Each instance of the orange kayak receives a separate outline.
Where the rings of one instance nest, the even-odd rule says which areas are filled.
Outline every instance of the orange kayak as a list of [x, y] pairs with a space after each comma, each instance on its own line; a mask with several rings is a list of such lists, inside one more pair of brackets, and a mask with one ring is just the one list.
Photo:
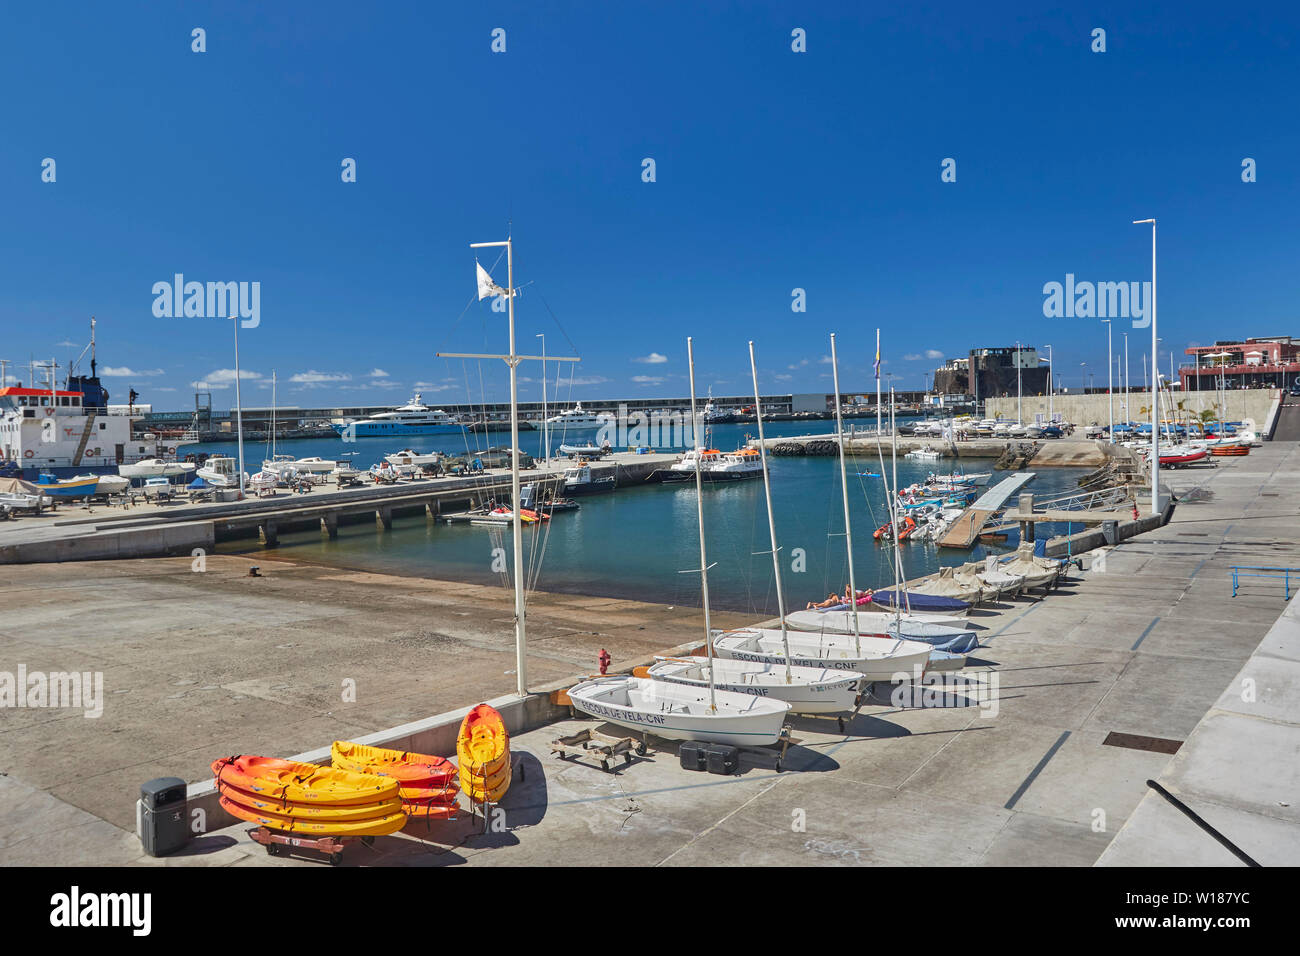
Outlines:
[[402, 789], [443, 789], [453, 784], [457, 772], [455, 764], [441, 757], [374, 747], [345, 741], [334, 741], [331, 750], [332, 764], [339, 769], [395, 778]]
[[325, 805], [340, 807], [382, 804], [397, 798], [399, 785], [395, 779], [267, 757], [243, 755], [219, 759], [210, 766], [220, 788], [224, 784], [270, 799], [277, 799], [293, 803]]
[[281, 817], [329, 822], [364, 820], [400, 811], [403, 806], [403, 800], [395, 799], [359, 805], [341, 806], [296, 803], [245, 790], [225, 782], [218, 782], [218, 789], [221, 796], [251, 811]]
[[223, 793], [219, 798], [220, 806], [235, 817], [276, 830], [316, 836], [347, 835], [381, 835], [395, 833], [407, 823], [407, 815], [400, 809], [384, 814], [356, 820], [334, 820], [304, 819], [273, 814], [255, 810], [230, 799]]

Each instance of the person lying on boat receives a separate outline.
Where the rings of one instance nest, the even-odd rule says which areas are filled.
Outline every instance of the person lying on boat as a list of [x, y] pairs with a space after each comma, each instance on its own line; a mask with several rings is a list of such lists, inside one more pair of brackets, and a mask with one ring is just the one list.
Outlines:
[[[832, 592], [825, 601], [816, 603], [808, 602], [805, 609], [823, 609], [843, 605], [851, 604], [850, 591], [846, 585], [843, 596]], [[869, 590], [859, 590], [858, 595], [858, 602], [859, 606], [869, 603], [873, 592]]]

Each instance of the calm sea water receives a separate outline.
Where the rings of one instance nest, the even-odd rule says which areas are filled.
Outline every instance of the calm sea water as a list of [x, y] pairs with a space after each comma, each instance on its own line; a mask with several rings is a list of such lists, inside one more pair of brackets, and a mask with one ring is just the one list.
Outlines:
[[[700, 605], [699, 551], [694, 483], [623, 488], [611, 494], [583, 498], [579, 511], [556, 515], [547, 526], [524, 528], [524, 559], [529, 585], [538, 589], [686, 605]], [[282, 535], [277, 553], [283, 557], [344, 567], [510, 587], [508, 576], [492, 571], [493, 548], [511, 546], [510, 530], [437, 523], [415, 516], [395, 519], [391, 532], [381, 532], [369, 523], [341, 527], [335, 541], [313, 531]], [[837, 458], [773, 458], [769, 459], [787, 605], [800, 607], [846, 585], [847, 572], [843, 511]], [[776, 600], [762, 480], [704, 486], [704, 510], [711, 604], [720, 609], [775, 614]], [[848, 463], [856, 583], [860, 588], [892, 585], [892, 548], [876, 545], [870, 533], [887, 520], [880, 465], [875, 455]], [[359, 469], [397, 450], [391, 439], [360, 439], [349, 446], [336, 439], [283, 442], [282, 453], [333, 458], [352, 451]], [[940, 551], [932, 542], [903, 543], [904, 574], [911, 577], [984, 556], [984, 546], [970, 552]], [[1041, 470], [1029, 489], [1041, 497], [1072, 492], [1087, 469], [1054, 468]], [[712, 446], [730, 450], [757, 430], [754, 425], [715, 426]], [[467, 439], [460, 436], [411, 437], [415, 450], [466, 451]], [[768, 436], [827, 432], [830, 422], [780, 422], [764, 428]], [[924, 478], [932, 467], [900, 457], [896, 468], [901, 486]], [[508, 432], [467, 438], [470, 449], [508, 443]], [[256, 470], [266, 448], [245, 443], [246, 469]], [[520, 436], [525, 450], [540, 452], [541, 435], [530, 431]], [[970, 471], [991, 469], [992, 459], [963, 462]], [[234, 444], [200, 446], [208, 453], [234, 453]], [[246, 542], [222, 550], [249, 550]], [[951, 470], [949, 459], [936, 470]]]

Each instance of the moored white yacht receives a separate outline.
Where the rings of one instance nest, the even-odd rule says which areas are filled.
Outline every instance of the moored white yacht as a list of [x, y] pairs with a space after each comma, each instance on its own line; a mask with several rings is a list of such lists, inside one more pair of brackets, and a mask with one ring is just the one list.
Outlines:
[[361, 437], [409, 434], [416, 435], [461, 433], [464, 428], [443, 410], [430, 408], [422, 403], [422, 393], [416, 392], [408, 404], [364, 418], [331, 423], [331, 427], [342, 436]]
[[545, 420], [548, 426], [565, 431], [599, 429], [613, 419], [608, 413], [596, 414], [584, 410], [581, 402], [577, 402], [573, 408]]

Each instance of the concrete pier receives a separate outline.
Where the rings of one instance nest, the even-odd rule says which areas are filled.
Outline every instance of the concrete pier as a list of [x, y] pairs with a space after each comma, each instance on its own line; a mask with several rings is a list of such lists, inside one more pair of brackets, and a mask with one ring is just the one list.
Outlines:
[[[1209, 471], [1170, 476], [1182, 501], [1166, 527], [1085, 556], [1085, 569], [1048, 596], [973, 611], [982, 639], [959, 688], [937, 688], [933, 699], [868, 706], [840, 733], [833, 719], [791, 718], [796, 739], [780, 775], [756, 756], [733, 778], [684, 773], [667, 745], [611, 775], [550, 756], [549, 740], [594, 724], [556, 711], [547, 691], [591, 672], [599, 648], [611, 650], [618, 671], [699, 638], [698, 611], [540, 593], [530, 600], [530, 660], [539, 692], [509, 712], [521, 775], [501, 805], [508, 834], [481, 835], [482, 822], [464, 819], [379, 839], [361, 862], [375, 864], [1069, 865], [1235, 863], [1209, 835], [1150, 795], [1145, 780], [1155, 778], [1265, 866], [1300, 864], [1296, 808], [1300, 699], [1292, 622], [1279, 581], [1253, 580], [1233, 599], [1228, 569], [1235, 564], [1300, 565], [1300, 518], [1293, 503], [1300, 448], [1274, 443]], [[207, 762], [235, 751], [322, 758], [331, 740], [355, 738], [450, 753], [449, 735], [461, 708], [508, 694], [514, 678], [508, 590], [309, 567], [259, 556], [263, 578], [246, 577], [247, 558], [217, 557], [199, 574], [188, 559], [68, 565], [53, 590], [41, 568], [0, 568], [0, 591], [11, 597], [0, 633], [0, 657], [42, 670], [102, 670], [105, 708], [98, 720], [27, 710], [7, 714], [0, 754], [0, 849], [7, 862], [199, 865], [316, 865], [292, 858], [272, 858], [216, 814], [210, 832], [167, 861], [145, 859], [133, 834], [135, 791], [141, 781], [166, 774], [189, 778], [198, 807], [208, 805]], [[355, 680], [356, 702], [340, 702], [342, 680]], [[753, 620], [733, 613], [714, 620], [722, 628]], [[1243, 679], [1254, 680], [1253, 700], [1242, 700]], [[803, 809], [807, 826], [792, 828], [792, 813]]]
[[[123, 508], [97, 505], [90, 509], [65, 506], [57, 512], [0, 524], [0, 565], [165, 556], [191, 553], [195, 548], [210, 550], [214, 543], [252, 537], [273, 548], [282, 532], [317, 528], [336, 538], [338, 525], [368, 520], [389, 531], [395, 518], [416, 514], [437, 516], [447, 507], [474, 507], [491, 498], [508, 499], [511, 486], [510, 471], [500, 469], [471, 476], [433, 478], [339, 490], [323, 487], [301, 496], [283, 490], [271, 497], [199, 504], [157, 504]], [[676, 459], [676, 455], [619, 453], [591, 464], [595, 476], [615, 475], [620, 487], [657, 480], [655, 473]], [[559, 459], [525, 472], [520, 481], [555, 490], [562, 483], [564, 471], [572, 463]]]

